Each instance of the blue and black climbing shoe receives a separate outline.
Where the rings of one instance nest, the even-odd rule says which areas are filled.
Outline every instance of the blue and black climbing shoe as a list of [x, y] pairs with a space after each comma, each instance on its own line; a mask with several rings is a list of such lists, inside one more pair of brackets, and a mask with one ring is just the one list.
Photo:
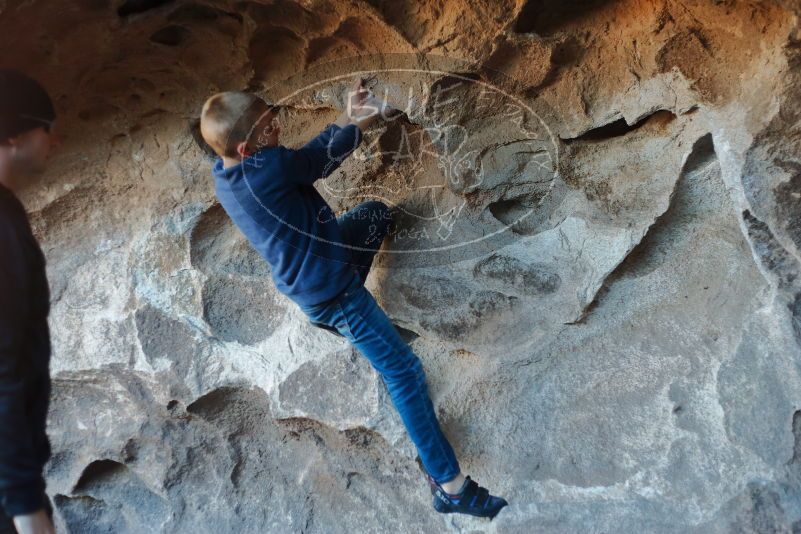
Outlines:
[[429, 474], [427, 476], [433, 498], [433, 506], [439, 513], [459, 513], [482, 517], [494, 518], [502, 508], [508, 505], [506, 499], [490, 495], [487, 489], [480, 486], [468, 476], [459, 493], [455, 494], [448, 494]]

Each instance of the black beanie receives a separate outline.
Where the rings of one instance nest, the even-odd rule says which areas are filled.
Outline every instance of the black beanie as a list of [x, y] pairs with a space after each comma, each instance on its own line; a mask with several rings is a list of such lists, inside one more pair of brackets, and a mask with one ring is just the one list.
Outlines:
[[0, 69], [0, 142], [17, 136], [23, 133], [38, 127], [49, 127], [49, 123], [55, 119], [55, 111], [51, 100], [44, 88], [36, 81], [18, 71], [9, 69]]

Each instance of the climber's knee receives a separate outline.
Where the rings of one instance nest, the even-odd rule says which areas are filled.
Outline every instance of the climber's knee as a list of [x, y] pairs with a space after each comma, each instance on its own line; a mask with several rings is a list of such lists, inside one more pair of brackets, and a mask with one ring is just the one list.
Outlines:
[[391, 365], [382, 370], [381, 374], [384, 380], [388, 383], [395, 383], [407, 381], [418, 381], [425, 378], [424, 372], [421, 360], [413, 352], [409, 351], [408, 356], [399, 359]]

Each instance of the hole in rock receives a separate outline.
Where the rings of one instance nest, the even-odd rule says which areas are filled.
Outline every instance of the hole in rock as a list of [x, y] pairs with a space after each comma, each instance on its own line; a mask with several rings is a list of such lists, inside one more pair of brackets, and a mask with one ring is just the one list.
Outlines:
[[794, 439], [793, 455], [790, 464], [799, 466], [801, 469], [801, 409], [794, 412], [792, 420], [792, 428]]
[[658, 216], [640, 241], [628, 254], [625, 258], [606, 278], [592, 301], [585, 307], [582, 318], [575, 322], [582, 323], [591, 314], [595, 312], [601, 302], [605, 300], [615, 282], [621, 279], [642, 277], [656, 270], [669, 258], [676, 255], [681, 246], [682, 227], [698, 217], [693, 207], [692, 193], [688, 191], [692, 186], [693, 176], [706, 172], [707, 167], [717, 162], [717, 158], [712, 136], [709, 132], [696, 140], [681, 172], [668, 208]]
[[520, 235], [533, 235], [542, 230], [543, 223], [547, 220], [547, 213], [541, 212], [540, 202], [544, 198], [540, 193], [507, 199], [499, 200], [488, 204], [487, 208], [492, 216], [506, 226], [512, 233]]
[[134, 316], [138, 340], [146, 359], [151, 365], [155, 365], [158, 360], [164, 359], [172, 362], [171, 368], [179, 377], [185, 377], [192, 365], [196, 348], [196, 344], [191, 331], [187, 325], [178, 320], [163, 313], [156, 308], [147, 305], [135, 311]]
[[187, 412], [204, 418], [208, 418], [222, 411], [227, 403], [228, 399], [235, 395], [237, 388], [227, 387], [222, 387], [213, 390], [207, 394], [203, 395], [187, 406], [186, 410]]
[[528, 33], [533, 32], [539, 35], [548, 35], [560, 30], [563, 26], [567, 25], [572, 21], [588, 17], [611, 1], [607, 0], [528, 0], [520, 11], [514, 24], [513, 31], [520, 33]]
[[123, 464], [109, 459], [105, 459], [92, 462], [85, 468], [78, 481], [74, 486], [73, 491], [84, 491], [96, 485], [105, 483], [120, 477], [128, 469]]
[[252, 62], [255, 79], [262, 82], [274, 83], [287, 78], [296, 73], [296, 66], [305, 64], [306, 44], [305, 40], [287, 27], [265, 26], [254, 33], [248, 48], [248, 56]]
[[225, 11], [206, 5], [194, 3], [188, 3], [178, 7], [168, 15], [167, 20], [171, 22], [212, 22], [224, 16], [233, 18], [241, 22], [243, 19], [242, 15]]
[[[85, 469], [74, 490], [89, 494], [63, 498], [55, 503], [65, 520], [68, 532], [92, 533], [97, 532], [157, 532], [156, 526], [161, 524], [168, 511], [166, 501], [151, 491], [143, 481], [134, 472], [119, 462], [106, 459], [93, 462]], [[119, 503], [132, 503], [129, 508], [122, 508]]]
[[708, 133], [697, 140], [694, 144], [692, 150], [685, 163], [682, 169], [682, 173], [685, 174], [698, 170], [713, 162], [717, 158], [713, 140], [711, 133]]
[[798, 293], [795, 297], [794, 302], [788, 305], [792, 314], [792, 324], [796, 339], [801, 343], [801, 293]]
[[561, 284], [561, 278], [556, 272], [552, 272], [546, 265], [537, 263], [529, 263], [513, 256], [509, 256], [498, 253], [494, 253], [480, 261], [474, 266], [473, 273], [477, 280], [482, 278], [494, 280], [525, 294], [540, 295], [552, 293], [558, 289]]
[[308, 45], [306, 59], [307, 63], [310, 64], [328, 56], [331, 57], [336, 57], [337, 54], [344, 54], [348, 52], [352, 54], [357, 50], [353, 44], [334, 36], [326, 36], [313, 39]]
[[277, 302], [271, 287], [272, 282], [266, 278], [242, 278], [244, 277], [228, 276], [209, 277], [202, 289], [203, 316], [215, 336], [224, 341], [240, 343], [244, 345], [253, 345], [269, 337], [286, 314], [286, 308]]
[[150, 37], [150, 41], [167, 46], [178, 46], [184, 43], [190, 34], [189, 30], [181, 26], [175, 25], [170, 25], [154, 32]]
[[120, 17], [127, 17], [131, 15], [142, 13], [169, 3], [174, 0], [127, 0], [118, 8], [117, 12]]
[[420, 337], [418, 333], [408, 329], [402, 327], [394, 323], [393, 324], [401, 337], [407, 344], [411, 342]]
[[376, 440], [380, 441], [382, 440], [381, 435], [372, 430], [364, 427], [357, 427], [344, 430], [344, 435], [350, 444], [359, 448], [365, 448], [370, 446], [372, 442]]
[[630, 125], [622, 118], [607, 124], [591, 129], [577, 137], [564, 139], [565, 144], [569, 144], [576, 141], [601, 141], [623, 136], [635, 131], [649, 123], [654, 122], [658, 124], [664, 125], [676, 118], [672, 112], [661, 110], [647, 116], [636, 122]]
[[190, 236], [190, 259], [192, 266], [207, 274], [218, 273], [227, 273], [248, 276], [265, 277], [269, 275], [269, 266], [261, 257], [234, 225], [220, 204], [214, 204], [201, 214]]
[[206, 156], [211, 159], [216, 159], [217, 155], [211, 147], [211, 146], [206, 143], [201, 134], [200, 129], [200, 119], [192, 119], [189, 123], [189, 131], [195, 143]]
[[517, 199], [511, 199], [509, 200], [502, 200], [494, 202], [488, 205], [489, 212], [498, 220], [506, 225], [513, 233], [524, 234], [525, 232], [521, 231], [519, 224], [513, 224], [528, 212], [529, 208], [525, 206]]
[[262, 422], [265, 418], [269, 418], [269, 402], [264, 391], [258, 388], [252, 388], [232, 386], [224, 386], [213, 390], [201, 396], [187, 406], [186, 411], [211, 423], [226, 425], [255, 425]]

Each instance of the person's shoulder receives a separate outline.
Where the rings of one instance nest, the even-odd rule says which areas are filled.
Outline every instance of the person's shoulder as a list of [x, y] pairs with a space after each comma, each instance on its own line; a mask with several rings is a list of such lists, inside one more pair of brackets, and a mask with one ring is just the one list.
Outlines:
[[211, 173], [214, 178], [219, 178], [225, 176], [227, 170], [225, 166], [224, 167], [224, 162], [222, 157], [217, 156], [211, 163]]
[[252, 155], [243, 160], [242, 165], [244, 173], [259, 174], [265, 176], [280, 176], [291, 159], [296, 150], [282, 145], [276, 145], [262, 148]]
[[18, 233], [21, 224], [27, 219], [24, 208], [16, 196], [4, 187], [0, 187], [0, 231], [4, 235], [9, 232]]
[[252, 156], [248, 159], [256, 157], [263, 159], [274, 159], [278, 157], [282, 154], [290, 149], [283, 145], [280, 144], [272, 146], [265, 146], [260, 149]]
[[214, 180], [215, 189], [229, 190], [237, 182], [239, 177], [243, 174], [243, 167], [241, 162], [236, 165], [225, 166], [223, 158], [219, 157], [214, 161], [212, 168], [212, 176]]
[[19, 247], [25, 222], [21, 217], [24, 217], [24, 212], [20, 215], [18, 207], [4, 201], [0, 200], [0, 248], [3, 252], [0, 256], [10, 259], [11, 253]]

